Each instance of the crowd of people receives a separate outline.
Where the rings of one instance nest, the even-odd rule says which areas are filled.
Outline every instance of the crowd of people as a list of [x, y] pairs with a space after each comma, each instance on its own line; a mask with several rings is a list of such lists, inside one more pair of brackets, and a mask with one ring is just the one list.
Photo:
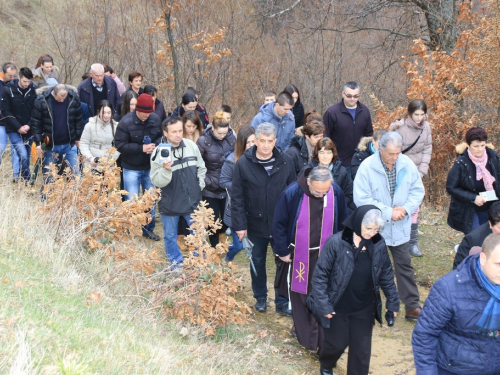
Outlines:
[[[130, 72], [128, 90], [109, 66], [93, 63], [77, 88], [63, 82], [51, 56], [43, 54], [33, 69], [7, 62], [2, 65], [0, 115], [0, 152], [2, 156], [10, 140], [14, 183], [34, 181], [29, 162], [33, 143], [43, 167], [43, 185], [50, 184], [49, 164], [63, 164], [76, 176], [84, 165], [98, 170], [100, 158], [111, 156], [122, 170], [121, 187], [129, 193], [124, 200], [134, 199], [149, 188], [161, 188], [161, 199], [150, 208], [151, 220], [141, 228], [144, 238], [155, 241], [162, 239], [155, 232], [155, 219], [161, 218], [166, 256], [172, 269], [182, 273], [183, 257], [177, 238], [191, 223], [191, 214], [203, 199], [223, 223], [223, 227], [206, 240], [215, 248], [223, 232], [233, 237], [225, 261], [232, 262], [245, 243], [252, 247], [250, 272], [256, 312], [266, 313], [268, 306], [266, 257], [270, 245], [275, 256], [274, 311], [293, 319], [291, 332], [304, 347], [318, 353], [321, 375], [332, 374], [339, 358], [349, 346], [347, 374], [369, 374], [372, 330], [376, 320], [381, 324], [384, 316], [391, 327], [403, 301], [406, 320], [418, 321], [412, 338], [416, 368], [418, 374], [500, 374], [500, 214], [499, 155], [487, 144], [488, 134], [480, 126], [467, 130], [464, 144], [457, 146], [458, 156], [449, 173], [446, 187], [451, 197], [448, 224], [466, 236], [457, 249], [453, 271], [435, 284], [423, 309], [411, 259], [424, 256], [418, 245], [418, 213], [425, 193], [422, 179], [427, 175], [432, 153], [431, 127], [427, 121], [427, 104], [421, 99], [410, 100], [405, 117], [374, 133], [369, 109], [360, 102], [360, 86], [351, 80], [342, 87], [342, 99], [327, 109], [323, 115], [312, 109], [305, 112], [298, 88], [290, 84], [282, 92], [266, 91], [251, 124], [237, 127], [231, 125], [232, 107], [223, 103], [211, 118], [194, 88], [188, 86], [179, 105], [168, 114], [153, 85], [142, 86], [143, 76], [138, 72]], [[384, 310], [380, 290], [387, 297]]]

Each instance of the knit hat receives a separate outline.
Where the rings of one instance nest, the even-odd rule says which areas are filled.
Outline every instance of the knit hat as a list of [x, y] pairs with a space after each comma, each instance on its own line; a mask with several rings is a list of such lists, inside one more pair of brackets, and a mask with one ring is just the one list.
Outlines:
[[154, 101], [151, 95], [142, 93], [137, 99], [136, 108], [134, 109], [138, 112], [147, 113], [152, 113], [154, 110]]

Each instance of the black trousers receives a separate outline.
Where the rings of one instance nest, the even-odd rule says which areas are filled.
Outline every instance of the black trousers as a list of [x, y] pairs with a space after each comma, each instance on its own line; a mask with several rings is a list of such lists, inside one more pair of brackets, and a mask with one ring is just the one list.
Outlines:
[[[219, 217], [222, 221], [223, 217], [225, 208], [226, 198], [220, 199], [216, 198], [202, 197], [202, 200], [204, 200], [208, 203], [208, 207], [212, 208], [214, 211], [214, 215], [216, 221]], [[219, 242], [219, 234], [225, 232], [227, 226], [223, 225], [224, 226], [214, 234], [209, 236], [209, 240], [211, 245], [211, 247], [215, 247]]]
[[353, 313], [341, 313], [337, 312], [330, 320], [330, 328], [323, 328], [324, 340], [319, 352], [319, 358], [322, 368], [329, 370], [335, 367], [338, 360], [344, 352], [347, 347], [349, 347], [347, 370], [347, 375], [368, 375], [371, 352], [372, 333], [374, 321], [374, 306], [371, 304], [365, 308]]

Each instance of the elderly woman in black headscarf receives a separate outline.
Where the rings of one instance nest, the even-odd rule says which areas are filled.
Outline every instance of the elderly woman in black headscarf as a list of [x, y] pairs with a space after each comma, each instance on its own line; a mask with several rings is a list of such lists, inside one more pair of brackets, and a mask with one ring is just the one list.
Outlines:
[[382, 304], [380, 294], [381, 287], [386, 297], [386, 316], [391, 323], [399, 310], [399, 296], [395, 285], [392, 266], [383, 237], [379, 234], [384, 224], [382, 213], [375, 205], [365, 205], [357, 208], [344, 223], [344, 230], [330, 237], [325, 244], [312, 278], [312, 291], [306, 303], [323, 327], [324, 339], [323, 344], [319, 351], [320, 369], [321, 374], [326, 375], [332, 374], [332, 370], [345, 349], [349, 346], [347, 374], [368, 374], [370, 361], [372, 330], [376, 320], [382, 325]]

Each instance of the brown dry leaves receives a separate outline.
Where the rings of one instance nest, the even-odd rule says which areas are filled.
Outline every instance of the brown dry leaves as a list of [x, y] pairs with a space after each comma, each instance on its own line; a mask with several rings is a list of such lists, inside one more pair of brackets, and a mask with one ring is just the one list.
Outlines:
[[[120, 171], [113, 159], [104, 157], [99, 159], [99, 167], [104, 172], [102, 175], [93, 173], [89, 168], [85, 168], [82, 176], [58, 176], [53, 165], [51, 174], [54, 182], [46, 185], [44, 189], [47, 199], [42, 209], [45, 217], [57, 227], [56, 239], [62, 239], [66, 240], [71, 236], [75, 236], [74, 240], [84, 242], [90, 250], [105, 250], [105, 254], [119, 262], [125, 267], [148, 274], [155, 272], [155, 265], [163, 261], [158, 254], [158, 250], [138, 249], [132, 240], [136, 236], [141, 234], [141, 226], [148, 222], [152, 218], [148, 212], [159, 197], [159, 192], [150, 191], [135, 199], [123, 202], [119, 188]], [[116, 151], [112, 149], [110, 153]]]
[[[471, 3], [465, 2], [460, 5], [459, 22], [468, 27], [460, 35], [453, 51], [449, 53], [440, 50], [430, 51], [421, 39], [415, 40], [412, 50], [413, 57], [402, 56], [402, 64], [406, 69], [409, 82], [408, 99], [424, 99], [427, 105], [433, 140], [433, 151], [427, 183], [427, 191], [433, 204], [439, 208], [447, 204], [447, 195], [445, 187], [446, 179], [443, 173], [447, 173], [456, 157], [455, 146], [464, 141], [465, 132], [472, 126], [481, 126], [487, 128], [497, 125], [500, 102], [500, 40], [500, 6], [497, 1], [487, 0], [482, 2], [488, 7], [481, 17], [475, 12], [471, 12]], [[388, 128], [390, 123], [405, 116], [407, 108], [401, 107], [392, 110], [372, 96], [376, 111], [374, 118], [374, 128]], [[491, 136], [496, 137], [495, 132], [489, 132]]]
[[194, 234], [186, 237], [186, 243], [188, 247], [188, 256], [184, 258], [183, 273], [172, 283], [157, 290], [157, 302], [162, 303], [165, 313], [169, 316], [203, 327], [206, 335], [214, 335], [218, 327], [234, 324], [242, 325], [246, 324], [252, 311], [245, 303], [237, 301], [234, 297], [242, 286], [241, 280], [235, 277], [233, 272], [237, 267], [231, 263], [220, 262], [227, 252], [227, 244], [220, 243], [216, 248], [212, 248], [206, 237], [221, 227], [220, 221], [214, 221], [213, 209], [207, 207], [207, 203], [202, 201], [195, 212], [191, 215], [193, 223], [190, 227]]

